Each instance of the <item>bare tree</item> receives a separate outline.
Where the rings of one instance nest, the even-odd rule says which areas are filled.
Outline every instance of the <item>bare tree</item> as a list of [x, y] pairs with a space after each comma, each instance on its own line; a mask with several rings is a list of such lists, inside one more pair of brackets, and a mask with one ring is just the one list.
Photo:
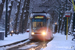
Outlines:
[[23, 34], [23, 21], [24, 9], [26, 4], [26, 0], [25, 0], [22, 8], [22, 12], [20, 18], [19, 28], [19, 32], [22, 32]]
[[29, 11], [29, 6], [30, 0], [26, 0], [27, 4], [26, 2], [26, 6], [24, 10], [25, 12], [24, 11], [25, 15], [24, 17], [26, 18], [23, 20], [23, 28], [25, 32], [27, 28], [28, 18], [29, 13], [28, 9]]
[[8, 13], [9, 15], [8, 16], [7, 27], [7, 32], [10, 32], [10, 17], [13, 4], [13, 1], [10, 1], [9, 4], [9, 8]]
[[18, 2], [17, 6], [17, 10], [16, 17], [14, 23], [15, 21], [14, 28], [13, 29], [15, 33], [17, 33], [16, 30], [17, 32], [17, 27], [18, 19], [18, 15], [20, 11], [20, 9], [21, 0], [20, 1], [20, 2]]
[[2, 0], [2, 3], [0, 3], [0, 20], [3, 12], [4, 4], [5, 0]]

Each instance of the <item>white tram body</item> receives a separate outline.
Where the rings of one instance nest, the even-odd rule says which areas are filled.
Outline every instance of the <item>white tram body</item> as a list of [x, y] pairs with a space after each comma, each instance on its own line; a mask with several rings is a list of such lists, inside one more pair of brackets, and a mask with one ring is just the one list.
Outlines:
[[51, 18], [50, 14], [46, 13], [34, 13], [30, 14], [30, 26], [29, 39], [32, 40], [39, 40], [37, 39], [41, 40], [45, 40], [43, 39], [48, 40], [49, 40], [53, 38], [53, 34], [51, 29], [49, 28], [51, 28], [50, 25], [50, 16]]

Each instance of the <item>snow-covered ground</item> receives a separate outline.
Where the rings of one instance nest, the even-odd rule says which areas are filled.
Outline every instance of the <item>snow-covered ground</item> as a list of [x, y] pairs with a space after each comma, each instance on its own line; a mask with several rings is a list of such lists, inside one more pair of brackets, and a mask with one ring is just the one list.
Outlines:
[[[61, 33], [55, 33], [57, 34], [52, 34], [54, 35], [54, 39], [52, 41], [48, 42], [47, 47], [43, 49], [42, 47], [41, 50], [74, 50], [75, 46], [74, 44], [75, 44], [74, 40], [73, 42], [72, 40], [73, 36], [69, 35], [68, 34], [68, 39], [66, 41], [66, 35], [62, 35]], [[10, 36], [10, 35], [6, 38], [5, 36], [4, 40], [0, 40], [0, 46], [13, 43], [14, 42], [20, 41], [25, 39], [29, 38], [29, 34], [30, 33], [26, 32], [23, 34], [16, 35]], [[1, 47], [0, 50], [2, 49]]]
[[13, 36], [8, 35], [8, 37], [4, 37], [4, 40], [0, 40], [0, 46], [9, 44], [19, 41], [29, 38], [29, 33], [25, 32], [26, 33], [21, 34], [23, 33], [17, 35], [13, 34]]
[[67, 40], [66, 37], [67, 36], [57, 33], [55, 34], [54, 35], [54, 39], [48, 43], [46, 48], [42, 49], [45, 50], [74, 50], [75, 46], [75, 42], [73, 41], [72, 40], [73, 36], [69, 35], [68, 36]]

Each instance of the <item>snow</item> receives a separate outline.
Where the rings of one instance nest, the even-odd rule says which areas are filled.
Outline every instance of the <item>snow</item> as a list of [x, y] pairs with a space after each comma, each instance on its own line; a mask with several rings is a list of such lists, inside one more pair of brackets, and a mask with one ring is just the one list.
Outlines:
[[20, 0], [16, 0], [19, 2], [20, 2]]
[[68, 39], [67, 40], [65, 35], [62, 35], [57, 33], [55, 34], [54, 35], [54, 39], [48, 43], [46, 48], [42, 49], [45, 50], [74, 50], [74, 46], [75, 42], [74, 45], [72, 39], [73, 37], [70, 35], [68, 35]]
[[2, 0], [0, 0], [0, 3], [2, 3]]
[[32, 45], [27, 45], [23, 47], [19, 48], [20, 49], [27, 49], [32, 47], [36, 47], [38, 45], [34, 44]]
[[[61, 33], [57, 33], [52, 35], [54, 36], [53, 40], [47, 43], [47, 47], [45, 48], [41, 48], [41, 50], [74, 50], [75, 48], [75, 44], [74, 46], [75, 42], [73, 41], [72, 40], [73, 36], [72, 35], [68, 35], [67, 39], [66, 40], [66, 35], [62, 35]], [[9, 44], [19, 41], [29, 38], [29, 34], [30, 33], [26, 32], [22, 34], [21, 33], [17, 35], [13, 34], [15, 35], [11, 36], [9, 35], [8, 37], [4, 37], [4, 40], [0, 40], [0, 46]], [[36, 47], [38, 45], [35, 44], [31, 44], [33, 45], [27, 45], [23, 47], [19, 48], [20, 49], [26, 49], [31, 47]], [[5, 48], [4, 47], [0, 48], [0, 50], [1, 50], [8, 48], [15, 47], [17, 45], [12, 46], [8, 47], [8, 46]], [[24, 42], [22, 43], [16, 44], [19, 46], [21, 44], [26, 43]], [[33, 49], [35, 48], [31, 48]]]
[[10, 2], [8, 5], [8, 6], [12, 6]]
[[1, 46], [13, 43], [19, 41], [29, 38], [29, 33], [25, 32], [26, 33], [15, 35], [15, 34], [12, 36], [9, 35], [8, 37], [4, 37], [4, 40], [0, 40], [0, 46]]
[[5, 49], [9, 49], [15, 47], [22, 45], [31, 40], [27, 40], [27, 41], [19, 43], [18, 44], [5, 47]]

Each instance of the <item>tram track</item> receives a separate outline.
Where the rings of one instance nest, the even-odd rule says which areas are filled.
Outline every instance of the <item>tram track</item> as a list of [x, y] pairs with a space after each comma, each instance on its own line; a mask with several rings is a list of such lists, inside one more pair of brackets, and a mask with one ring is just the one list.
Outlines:
[[[25, 46], [22, 47], [24, 48], [21, 47], [22, 48], [17, 50], [39, 50], [44, 49], [47, 45], [47, 43], [51, 41], [52, 39], [53, 41], [53, 37], [51, 40], [47, 41], [39, 41], [33, 42], [32, 40], [29, 44], [28, 42]], [[34, 44], [36, 45], [28, 48], [25, 48], [28, 44], [28, 46], [34, 45]]]
[[19, 41], [11, 43], [11, 44], [4, 45], [0, 46], [0, 47], [4, 47], [13, 45], [23, 42], [28, 40], [29, 39], [26, 39]]
[[6, 50], [39, 50], [44, 48], [48, 45], [46, 44], [50, 41], [30, 41], [28, 42], [22, 44], [24, 45], [19, 45], [16, 47], [10, 48]]
[[46, 47], [46, 46], [48, 42], [45, 42], [45, 43], [41, 41], [40, 43], [40, 41], [34, 42], [28, 41], [30, 42], [28, 42], [24, 44], [13, 48], [7, 49], [8, 50], [33, 50], [31, 49], [36, 50], [40, 50], [42, 48]]
[[[25, 41], [24, 41], [18, 44], [16, 44], [12, 47], [7, 46], [9, 47], [5, 50], [39, 50], [44, 48], [48, 45], [46, 44], [50, 41], [33, 41], [27, 40]], [[52, 40], [51, 38], [50, 42]], [[15, 47], [15, 45], [16, 45], [16, 46]]]
[[[46, 47], [48, 42], [50, 41], [44, 41], [46, 42], [42, 41], [38, 41], [36, 42], [30, 42], [29, 44], [25, 44], [27, 45], [19, 48], [21, 49], [18, 50], [39, 50]], [[26, 47], [26, 46], [32, 46], [27, 48]], [[25, 47], [25, 48], [24, 49], [24, 47]]]
[[19, 41], [11, 43], [11, 44], [4, 45], [0, 46], [0, 48], [2, 48], [8, 50], [16, 47], [21, 46], [26, 43], [30, 41], [29, 39], [26, 39]]

